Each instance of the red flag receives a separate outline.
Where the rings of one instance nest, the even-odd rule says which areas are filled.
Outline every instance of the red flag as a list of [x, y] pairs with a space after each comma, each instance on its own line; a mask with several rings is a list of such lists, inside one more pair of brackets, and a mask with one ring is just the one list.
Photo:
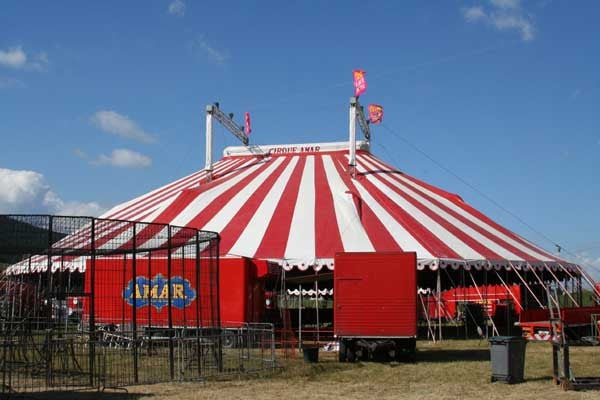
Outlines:
[[366, 71], [362, 70], [354, 70], [353, 73], [354, 81], [355, 93], [355, 97], [359, 97], [360, 95], [366, 91], [367, 87], [366, 78], [365, 80]]
[[251, 131], [250, 116], [249, 112], [245, 112], [245, 133], [248, 137], [250, 135]]
[[384, 113], [383, 108], [381, 105], [373, 104], [369, 104], [368, 107], [369, 118], [370, 122], [374, 124], [378, 124], [382, 122], [383, 115]]

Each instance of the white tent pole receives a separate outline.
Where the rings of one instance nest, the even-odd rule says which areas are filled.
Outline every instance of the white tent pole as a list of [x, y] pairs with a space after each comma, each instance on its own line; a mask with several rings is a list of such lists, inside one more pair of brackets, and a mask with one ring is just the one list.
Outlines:
[[355, 176], [356, 160], [356, 115], [357, 97], [350, 97], [349, 118], [349, 166], [350, 172], [353, 178]]
[[580, 273], [592, 288], [592, 289], [597, 296], [600, 297], [600, 292], [595, 286], [596, 283], [594, 281], [584, 268], [580, 267], [581, 266], [576, 266], [578, 269]]
[[320, 340], [320, 335], [319, 316], [319, 306], [318, 299], [319, 295], [318, 290], [318, 282], [319, 281], [315, 280], [315, 301], [316, 313], [317, 333], [317, 344], [319, 344]]
[[442, 327], [441, 306], [441, 286], [440, 267], [438, 267], [437, 276], [437, 286], [436, 290], [437, 292], [437, 300], [438, 322], [438, 329], [439, 341], [442, 341]]
[[[581, 284], [581, 280], [576, 277], [569, 272], [567, 268], [562, 265], [562, 264], [557, 262], [558, 265], [569, 275], [572, 280], [574, 280], [578, 288], [578, 289], [580, 293], [583, 289]], [[593, 290], [596, 294], [596, 290], [593, 286]]]
[[520, 308], [522, 309], [522, 307], [520, 303], [516, 297], [512, 292], [508, 286], [495, 269], [494, 271], [504, 286], [515, 302], [519, 307]]
[[509, 262], [509, 264], [513, 270], [524, 284], [525, 286], [534, 298], [538, 304], [541, 308], [546, 308], [541, 302], [532, 290], [524, 279], [519, 273], [517, 269], [515, 268], [511, 262]]
[[428, 311], [423, 300], [422, 295], [421, 293], [418, 293], [419, 298], [425, 315], [428, 326], [428, 331], [431, 336], [435, 345], [436, 342], [435, 337], [435, 335], [432, 329]]
[[543, 263], [546, 268], [550, 273], [561, 288], [573, 302], [578, 308], [580, 306], [576, 300], [571, 296], [570, 292], [566, 289], [562, 283], [553, 272], [546, 264], [547, 263]]
[[298, 335], [299, 337], [298, 344], [300, 350], [302, 346], [302, 295], [302, 285], [299, 285], [299, 309], [298, 307], [299, 312], [299, 316]]
[[[471, 279], [478, 294], [479, 295], [482, 302], [482, 303], [485, 301], [477, 285], [471, 272], [472, 271], [468, 271]], [[488, 313], [488, 317], [492, 325], [493, 333], [494, 334], [495, 332], [495, 335], [499, 335], [499, 334], [494, 322], [490, 313]]]
[[206, 108], [206, 126], [205, 159], [206, 163], [205, 164], [206, 175], [208, 181], [212, 181], [212, 153], [213, 131], [213, 105], [208, 105]]
[[572, 280], [574, 277], [566, 268], [559, 263], [558, 262], [556, 263], [568, 276], [569, 274], [569, 276]]
[[558, 262], [555, 263], [569, 276], [569, 281], [570, 279], [572, 283], [571, 288], [572, 292], [573, 290], [573, 280], [575, 280], [578, 285], [578, 292], [581, 292], [582, 289], [579, 281], [575, 279], [575, 277], [563, 266]]
[[[534, 274], [534, 275], [547, 293], [549, 292], [549, 288], [537, 274], [534, 267], [532, 265], [528, 264], [530, 268], [530, 269]], [[550, 297], [551, 300], [554, 301], [557, 307], [560, 306], [556, 302], [553, 297]]]

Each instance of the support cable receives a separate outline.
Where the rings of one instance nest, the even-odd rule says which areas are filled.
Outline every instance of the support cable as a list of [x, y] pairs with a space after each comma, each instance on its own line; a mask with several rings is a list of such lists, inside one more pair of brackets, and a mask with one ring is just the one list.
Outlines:
[[[561, 245], [527, 222], [522, 218], [505, 207], [491, 197], [475, 186], [441, 163], [407, 139], [400, 135], [393, 129], [382, 123], [381, 126], [399, 140], [403, 142], [415, 151], [426, 158], [441, 169], [455, 178], [501, 210], [512, 217], [520, 223], [545, 240], [553, 245], [569, 254], [577, 260], [578, 256]], [[600, 297], [600, 291], [596, 290], [593, 283], [594, 281], [584, 269], [577, 265], [576, 267], [581, 273], [586, 275], [586, 280], [592, 287], [595, 293]], [[600, 271], [600, 268], [599, 268], [589, 264], [586, 266]]]

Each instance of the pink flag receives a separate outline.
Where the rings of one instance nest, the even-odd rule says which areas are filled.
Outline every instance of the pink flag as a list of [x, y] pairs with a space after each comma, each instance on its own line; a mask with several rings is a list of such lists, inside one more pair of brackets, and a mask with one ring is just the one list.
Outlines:
[[250, 116], [249, 112], [245, 112], [245, 133], [248, 137], [250, 135], [251, 131]]
[[383, 115], [384, 113], [383, 108], [381, 105], [373, 104], [369, 104], [368, 107], [369, 118], [370, 122], [374, 124], [378, 124], [382, 122]]
[[359, 97], [360, 95], [366, 91], [367, 87], [366, 78], [365, 80], [366, 71], [362, 70], [354, 70], [353, 73], [354, 81], [355, 93], [355, 97]]

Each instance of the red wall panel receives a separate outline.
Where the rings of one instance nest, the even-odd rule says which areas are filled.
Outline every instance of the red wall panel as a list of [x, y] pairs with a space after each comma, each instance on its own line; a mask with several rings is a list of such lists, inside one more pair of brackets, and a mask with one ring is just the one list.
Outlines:
[[[173, 258], [171, 262], [172, 304], [172, 312], [173, 326], [213, 326], [219, 318], [224, 326], [237, 326], [241, 323], [257, 321], [261, 316], [256, 307], [256, 302], [265, 303], [256, 276], [256, 268], [250, 260], [243, 258], [221, 258], [219, 266], [219, 295], [220, 315], [216, 314], [217, 307], [216, 274], [211, 277], [210, 268], [203, 268], [201, 259], [200, 274], [196, 274], [196, 259]], [[134, 285], [132, 258], [98, 258], [95, 263], [96, 301], [95, 305], [96, 323], [130, 324], [133, 316], [133, 290], [136, 290], [136, 317], [139, 325], [168, 326], [167, 258], [137, 258], [136, 263], [136, 277]], [[86, 292], [91, 292], [90, 276], [91, 268], [88, 261], [85, 280]], [[89, 299], [84, 299], [84, 318], [89, 318]]]

